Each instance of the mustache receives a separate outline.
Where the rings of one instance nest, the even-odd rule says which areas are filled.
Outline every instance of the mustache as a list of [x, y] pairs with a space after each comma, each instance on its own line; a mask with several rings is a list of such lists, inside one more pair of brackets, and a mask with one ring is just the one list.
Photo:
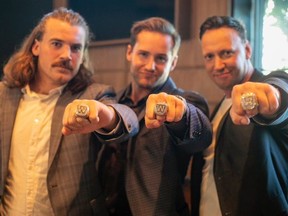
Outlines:
[[68, 70], [72, 71], [73, 69], [72, 65], [71, 64], [70, 60], [61, 60], [63, 61], [59, 61], [52, 64], [52, 67], [61, 67]]

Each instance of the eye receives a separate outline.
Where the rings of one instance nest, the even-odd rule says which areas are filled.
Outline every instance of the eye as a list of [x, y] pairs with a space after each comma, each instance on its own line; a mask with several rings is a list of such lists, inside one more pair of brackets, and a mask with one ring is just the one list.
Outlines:
[[168, 60], [167, 56], [156, 56], [155, 61], [157, 64], [166, 64]]
[[206, 61], [210, 61], [213, 60], [214, 56], [213, 54], [206, 54], [204, 57], [205, 62]]
[[60, 41], [53, 41], [51, 42], [52, 46], [53, 46], [57, 48], [60, 48], [62, 46], [62, 42]]
[[82, 49], [82, 45], [78, 44], [73, 45], [71, 47], [71, 51], [75, 53], [80, 52]]
[[145, 58], [149, 56], [150, 55], [146, 52], [139, 52], [138, 54], [140, 57], [144, 57]]
[[223, 51], [222, 51], [220, 55], [222, 59], [227, 59], [231, 57], [232, 55], [233, 57], [234, 51], [230, 50], [225, 50]]

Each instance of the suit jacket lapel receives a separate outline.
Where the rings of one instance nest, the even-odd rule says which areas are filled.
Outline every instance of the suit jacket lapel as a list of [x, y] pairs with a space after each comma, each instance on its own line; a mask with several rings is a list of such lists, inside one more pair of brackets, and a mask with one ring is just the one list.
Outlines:
[[60, 96], [56, 104], [53, 115], [52, 119], [51, 130], [50, 144], [49, 153], [48, 169], [49, 169], [55, 156], [60, 144], [63, 137], [61, 130], [62, 130], [62, 120], [66, 106], [75, 99], [79, 97], [79, 94], [71, 95], [71, 91], [66, 91], [64, 90], [63, 94]]

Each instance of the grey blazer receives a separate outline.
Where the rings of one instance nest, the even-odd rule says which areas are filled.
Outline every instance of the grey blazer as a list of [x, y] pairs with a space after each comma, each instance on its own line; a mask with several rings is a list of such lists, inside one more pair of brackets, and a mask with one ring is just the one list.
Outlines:
[[[113, 97], [109, 96], [115, 96], [113, 89], [105, 85], [93, 83], [84, 90], [74, 94], [69, 90], [65, 89], [57, 102], [52, 119], [47, 182], [48, 191], [53, 210], [56, 215], [106, 215], [102, 191], [99, 185], [95, 165], [97, 158], [97, 153], [101, 146], [99, 139], [96, 134], [74, 135], [64, 136], [61, 134], [62, 122], [62, 118], [66, 105], [76, 99], [94, 99], [99, 100], [105, 103], [113, 103]], [[19, 103], [22, 94], [19, 88], [8, 88], [2, 83], [0, 83], [0, 176], [0, 195], [2, 196], [5, 191], [3, 191], [7, 174], [11, 138], [13, 130], [13, 126]], [[123, 141], [137, 132], [138, 128], [138, 123], [136, 115], [129, 108], [119, 104], [111, 104], [117, 111], [121, 118], [123, 126], [123, 132], [118, 138], [101, 137], [105, 142], [114, 141]]]

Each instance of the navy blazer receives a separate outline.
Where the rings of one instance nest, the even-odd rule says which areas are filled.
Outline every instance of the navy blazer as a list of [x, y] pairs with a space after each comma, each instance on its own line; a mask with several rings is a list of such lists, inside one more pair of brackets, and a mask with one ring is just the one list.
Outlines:
[[[228, 110], [220, 123], [217, 135], [214, 164], [214, 176], [222, 215], [241, 216], [265, 216], [288, 215], [288, 106], [288, 74], [282, 71], [274, 72], [266, 76], [255, 70], [250, 81], [259, 82], [265, 82], [275, 85], [281, 91], [282, 97], [282, 102], [280, 110], [273, 120], [268, 121], [264, 121], [256, 116], [248, 126], [241, 126], [233, 124]], [[192, 216], [199, 216], [199, 211], [200, 192], [202, 168], [204, 164], [202, 153], [194, 155], [191, 178], [192, 190]], [[216, 113], [218, 106], [214, 113]]]
[[[173, 130], [173, 123], [165, 125], [155, 129], [149, 129], [145, 127], [144, 117], [145, 113], [145, 106], [138, 116], [139, 124], [139, 133], [134, 137], [129, 139], [126, 169], [126, 193], [132, 213], [136, 216], [164, 216], [189, 215], [189, 210], [184, 198], [183, 188], [183, 183], [187, 168], [192, 154], [206, 148], [211, 143], [211, 129], [209, 120], [203, 113], [208, 114], [208, 107], [205, 99], [195, 92], [189, 91], [184, 91], [176, 87], [175, 83], [169, 78], [164, 85], [153, 92], [154, 93], [165, 92], [169, 94], [180, 95], [186, 99], [188, 107], [187, 114], [187, 124], [181, 132]], [[122, 91], [118, 96], [121, 104]], [[185, 134], [185, 137], [178, 137], [179, 134]]]

